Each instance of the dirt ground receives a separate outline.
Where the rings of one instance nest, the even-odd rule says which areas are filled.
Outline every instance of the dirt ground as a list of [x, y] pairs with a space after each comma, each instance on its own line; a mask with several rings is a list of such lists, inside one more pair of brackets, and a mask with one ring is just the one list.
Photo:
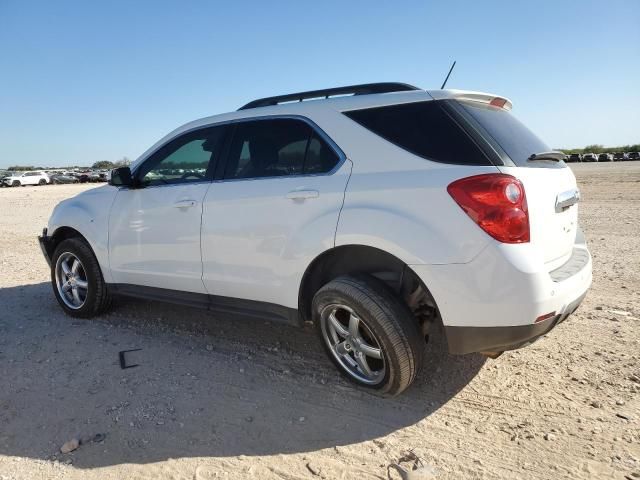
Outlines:
[[[201, 480], [213, 478], [300, 479], [387, 479], [388, 467], [412, 453], [437, 470], [436, 479], [634, 479], [640, 476], [640, 162], [573, 165], [582, 191], [581, 219], [594, 259], [594, 285], [578, 312], [547, 337], [525, 349], [488, 361], [479, 355], [449, 356], [438, 339], [425, 348], [426, 367], [413, 386], [397, 399], [381, 399], [354, 388], [339, 376], [324, 354], [312, 328], [298, 329], [264, 322], [219, 320], [202, 311], [147, 302], [119, 301], [112, 313], [86, 322], [64, 316], [51, 293], [48, 269], [35, 240], [57, 202], [93, 186], [75, 185], [0, 189], [0, 479], [136, 479], [159, 478]], [[104, 440], [85, 443], [68, 455], [58, 451], [67, 440], [104, 434]], [[140, 366], [121, 371], [117, 352], [141, 347], [129, 359]], [[391, 478], [401, 478], [390, 469]]]

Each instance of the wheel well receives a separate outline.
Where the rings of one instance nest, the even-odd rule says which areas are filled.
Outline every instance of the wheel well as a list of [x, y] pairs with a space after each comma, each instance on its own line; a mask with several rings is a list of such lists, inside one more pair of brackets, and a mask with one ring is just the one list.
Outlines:
[[303, 277], [299, 292], [299, 311], [303, 321], [308, 321], [312, 318], [311, 306], [314, 295], [321, 287], [330, 281], [342, 275], [358, 273], [365, 273], [375, 276], [388, 284], [411, 309], [416, 317], [424, 324], [426, 320], [431, 322], [439, 317], [436, 304], [431, 294], [422, 281], [410, 267], [398, 258], [382, 250], [373, 247], [358, 245], [349, 245], [334, 248], [325, 252], [316, 258], [308, 267]]
[[66, 239], [73, 238], [80, 238], [84, 239], [84, 237], [81, 233], [74, 229], [70, 227], [59, 227], [53, 234], [50, 238], [51, 238], [49, 245], [51, 250], [48, 254], [52, 255], [59, 243]]

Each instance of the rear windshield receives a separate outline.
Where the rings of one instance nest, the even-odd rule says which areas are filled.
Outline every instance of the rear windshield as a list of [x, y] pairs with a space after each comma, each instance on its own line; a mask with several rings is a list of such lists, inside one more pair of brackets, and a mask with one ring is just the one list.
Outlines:
[[449, 115], [437, 101], [426, 101], [343, 112], [347, 116], [379, 136], [411, 153], [432, 161], [451, 164], [482, 165], [490, 165], [491, 163], [473, 141]]
[[531, 162], [526, 162], [532, 154], [551, 151], [552, 149], [540, 139], [508, 111], [503, 109], [475, 102], [458, 102], [487, 132], [499, 145], [517, 166], [533, 166]]

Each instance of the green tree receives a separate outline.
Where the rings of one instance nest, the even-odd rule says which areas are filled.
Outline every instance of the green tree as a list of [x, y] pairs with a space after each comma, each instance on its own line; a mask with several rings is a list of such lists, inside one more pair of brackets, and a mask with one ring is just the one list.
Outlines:
[[34, 169], [34, 167], [32, 166], [26, 166], [14, 165], [16, 166], [12, 166], [8, 167], [8, 170], [11, 171], [29, 171]]
[[131, 160], [128, 157], [124, 156], [126, 157], [121, 157], [123, 158], [119, 160], [114, 163], [114, 167], [121, 167], [128, 166], [131, 164]]
[[110, 169], [114, 168], [115, 164], [111, 161], [103, 160], [104, 161], [99, 161], [94, 163], [91, 168], [100, 169]]
[[604, 146], [599, 144], [594, 144], [592, 145], [588, 145], [584, 147], [583, 152], [584, 153], [593, 153], [598, 154], [604, 152], [605, 150]]

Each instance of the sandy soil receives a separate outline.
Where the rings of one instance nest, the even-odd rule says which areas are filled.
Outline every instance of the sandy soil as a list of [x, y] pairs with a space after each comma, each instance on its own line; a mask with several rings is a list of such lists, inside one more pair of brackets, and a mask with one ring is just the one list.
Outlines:
[[[57, 202], [91, 186], [78, 185], [0, 189], [0, 479], [72, 478], [77, 479], [169, 478], [176, 479], [243, 478], [276, 479], [319, 478], [385, 479], [390, 465], [412, 452], [437, 471], [437, 479], [520, 479], [637, 479], [640, 472], [640, 169], [639, 163], [580, 165], [574, 167], [583, 193], [581, 220], [594, 256], [594, 285], [579, 311], [550, 335], [530, 347], [488, 361], [478, 355], [450, 357], [437, 340], [425, 349], [426, 367], [412, 388], [397, 399], [380, 399], [352, 387], [333, 370], [311, 328], [297, 329], [263, 322], [218, 320], [201, 311], [143, 302], [120, 301], [111, 314], [86, 322], [64, 316], [51, 293], [48, 269], [35, 239]], [[107, 435], [103, 441], [86, 443], [70, 454], [60, 454], [59, 447], [72, 438], [99, 434]], [[142, 348], [130, 358], [141, 366], [121, 371], [118, 362], [119, 350]]]

